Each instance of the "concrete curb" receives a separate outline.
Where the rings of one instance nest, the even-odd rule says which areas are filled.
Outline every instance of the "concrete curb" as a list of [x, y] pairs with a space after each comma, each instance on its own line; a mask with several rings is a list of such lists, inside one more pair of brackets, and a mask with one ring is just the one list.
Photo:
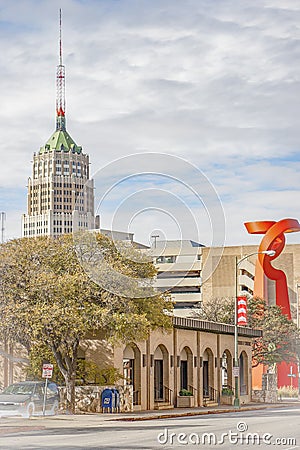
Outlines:
[[148, 415], [116, 418], [108, 419], [114, 421], [126, 421], [130, 422], [139, 421], [143, 421], [161, 419], [186, 417], [208, 415], [228, 413], [240, 413], [246, 411], [258, 410], [262, 410], [270, 408], [279, 408], [285, 406], [295, 406], [290, 403], [282, 403], [280, 404], [270, 404], [262, 406], [255, 406], [241, 407], [240, 409], [232, 408], [233, 409], [228, 408], [226, 409], [224, 408], [200, 411], [193, 411], [178, 413], [172, 413], [156, 414]]

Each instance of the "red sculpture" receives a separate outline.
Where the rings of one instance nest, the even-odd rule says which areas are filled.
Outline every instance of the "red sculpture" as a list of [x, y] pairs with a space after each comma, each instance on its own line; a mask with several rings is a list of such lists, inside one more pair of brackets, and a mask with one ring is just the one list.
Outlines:
[[273, 221], [267, 221], [249, 222], [245, 223], [247, 230], [250, 234], [263, 234], [265, 235], [262, 240], [259, 248], [259, 252], [269, 250], [273, 250], [277, 253], [272, 257], [261, 253], [258, 256], [258, 260], [260, 264], [256, 264], [255, 285], [254, 290], [256, 295], [266, 298], [266, 290], [264, 284], [263, 273], [270, 279], [276, 281], [276, 304], [282, 308], [282, 312], [291, 320], [291, 314], [286, 276], [283, 271], [275, 268], [271, 265], [271, 261], [277, 258], [283, 250], [285, 245], [285, 238], [284, 233], [300, 231], [300, 223], [295, 219], [283, 219], [277, 222]]
[[[262, 221], [245, 223], [247, 231], [251, 234], [265, 234], [260, 244], [259, 249], [258, 259], [255, 270], [254, 294], [268, 301], [264, 274], [270, 279], [275, 281], [276, 285], [276, 304], [282, 309], [282, 313], [291, 319], [291, 314], [286, 274], [281, 270], [277, 269], [272, 266], [271, 262], [279, 256], [283, 250], [285, 245], [285, 233], [295, 232], [300, 231], [300, 223], [295, 219], [287, 218], [277, 222], [273, 221]], [[289, 381], [287, 374], [288, 373], [289, 365], [283, 362], [278, 367], [278, 386], [288, 385]], [[269, 256], [260, 252], [271, 250], [276, 252], [274, 256]], [[297, 369], [294, 362], [289, 363], [296, 371]]]

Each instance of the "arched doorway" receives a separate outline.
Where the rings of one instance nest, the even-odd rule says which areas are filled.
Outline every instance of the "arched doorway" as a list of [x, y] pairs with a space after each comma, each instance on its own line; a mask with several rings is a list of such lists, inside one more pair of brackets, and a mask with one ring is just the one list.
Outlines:
[[185, 346], [182, 350], [180, 354], [180, 390], [184, 389], [193, 391], [193, 357], [191, 349], [189, 347]]
[[161, 344], [156, 349], [154, 353], [154, 398], [155, 402], [170, 402], [169, 393], [169, 363], [168, 352], [165, 346]]
[[126, 346], [123, 352], [123, 369], [124, 385], [133, 385], [133, 404], [136, 405], [140, 404], [141, 400], [141, 353], [137, 345], [133, 343]]
[[240, 382], [240, 395], [247, 395], [248, 393], [248, 357], [246, 352], [242, 351], [239, 358], [239, 362]]
[[203, 376], [203, 396], [204, 400], [207, 399], [211, 399], [214, 395], [214, 362], [212, 350], [210, 348], [206, 348], [205, 352], [203, 354], [203, 366], [202, 370]]
[[227, 349], [223, 352], [221, 362], [221, 379], [222, 389], [228, 389], [233, 390], [232, 377], [232, 357], [231, 352]]

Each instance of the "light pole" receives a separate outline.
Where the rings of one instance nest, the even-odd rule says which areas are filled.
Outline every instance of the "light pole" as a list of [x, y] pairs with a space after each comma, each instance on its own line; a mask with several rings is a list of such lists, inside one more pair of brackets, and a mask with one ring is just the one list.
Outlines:
[[0, 212], [1, 226], [1, 242], [3, 245], [4, 241], [4, 237], [5, 225], [6, 213], [4, 212]]
[[276, 252], [273, 250], [265, 250], [267, 251], [255, 252], [245, 256], [239, 260], [236, 255], [235, 260], [235, 312], [234, 335], [234, 350], [235, 354], [234, 359], [234, 368], [235, 390], [234, 407], [240, 408], [239, 387], [239, 369], [238, 346], [238, 312], [237, 308], [238, 288], [238, 267], [241, 262], [254, 255], [263, 254], [270, 256], [274, 256]]
[[[297, 327], [299, 330], [299, 294], [298, 290], [300, 286], [299, 282], [298, 284], [297, 282], [295, 286], [296, 288], [296, 321]], [[300, 361], [298, 358], [298, 400], [300, 400]]]
[[298, 290], [300, 286], [300, 284], [298, 283], [296, 283], [296, 312], [296, 322], [298, 329], [299, 327], [299, 294]]
[[152, 235], [151, 238], [154, 239], [154, 247], [156, 250], [157, 244], [157, 239], [161, 236], [157, 234], [158, 235]]

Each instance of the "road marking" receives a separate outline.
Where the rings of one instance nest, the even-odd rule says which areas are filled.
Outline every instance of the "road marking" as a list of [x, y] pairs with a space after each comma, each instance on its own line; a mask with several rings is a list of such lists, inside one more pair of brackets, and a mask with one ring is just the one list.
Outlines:
[[40, 431], [46, 429], [46, 427], [44, 426], [21, 426], [11, 427], [7, 426], [9, 427], [0, 427], [0, 434], [2, 435], [19, 433], [19, 432], [38, 431]]

